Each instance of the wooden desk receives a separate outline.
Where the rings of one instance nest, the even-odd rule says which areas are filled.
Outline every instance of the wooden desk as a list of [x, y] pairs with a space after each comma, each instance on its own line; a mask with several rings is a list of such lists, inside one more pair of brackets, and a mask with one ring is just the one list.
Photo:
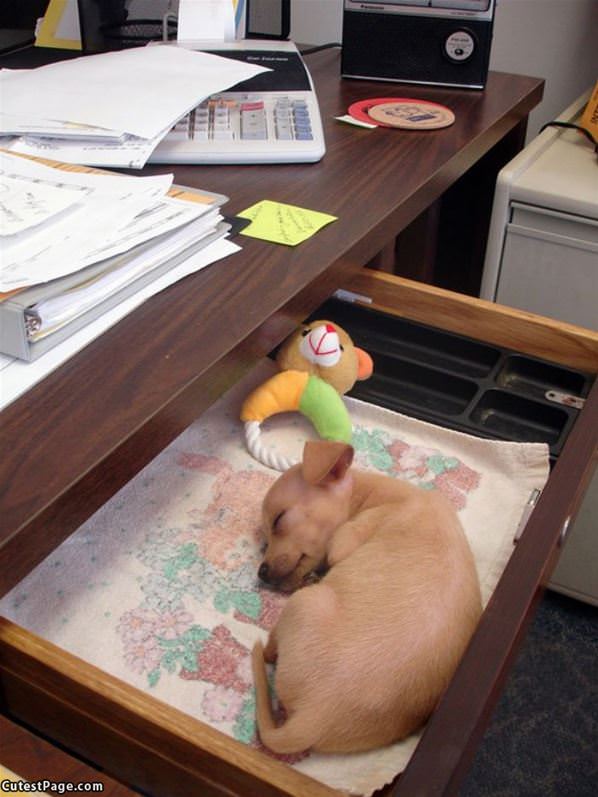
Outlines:
[[[384, 248], [405, 227], [475, 165], [491, 158], [490, 175], [520, 147], [529, 111], [540, 101], [544, 84], [540, 79], [491, 73], [485, 92], [402, 86], [399, 93], [445, 103], [455, 111], [457, 121], [451, 128], [425, 133], [360, 129], [334, 121], [355, 100], [389, 94], [389, 84], [339, 79], [339, 53], [327, 50], [307, 58], [318, 91], [328, 150], [322, 162], [313, 165], [175, 167], [176, 181], [230, 195], [226, 211], [233, 214], [266, 197], [338, 215], [338, 220], [300, 246], [292, 249], [243, 237], [243, 251], [183, 281], [153, 298], [3, 411], [1, 416], [0, 595], [8, 590], [98, 508], [339, 286]], [[167, 166], [152, 166], [143, 173], [170, 172]]]

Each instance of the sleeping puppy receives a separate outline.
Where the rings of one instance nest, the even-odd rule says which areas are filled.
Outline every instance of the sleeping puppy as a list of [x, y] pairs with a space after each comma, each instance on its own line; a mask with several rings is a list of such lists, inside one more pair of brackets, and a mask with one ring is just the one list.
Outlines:
[[[418, 729], [434, 708], [460, 660], [481, 614], [480, 591], [474, 561], [455, 511], [442, 496], [385, 476], [350, 469], [354, 449], [343, 443], [316, 441], [306, 443], [302, 463], [285, 472], [268, 491], [263, 504], [264, 527], [268, 545], [259, 572], [260, 579], [289, 592], [310, 582], [314, 573], [329, 567], [323, 579], [291, 595], [264, 649], [258, 641], [252, 654], [257, 700], [257, 721], [262, 743], [276, 753], [288, 754], [310, 749], [323, 752], [355, 752], [390, 744]], [[276, 662], [275, 689], [288, 717], [276, 728], [269, 699], [264, 661]]]

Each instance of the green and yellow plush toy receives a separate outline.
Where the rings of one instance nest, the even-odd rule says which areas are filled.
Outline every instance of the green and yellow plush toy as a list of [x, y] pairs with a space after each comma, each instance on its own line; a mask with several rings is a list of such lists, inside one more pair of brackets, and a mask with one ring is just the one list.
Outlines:
[[276, 356], [276, 361], [281, 371], [269, 379], [251, 393], [242, 406], [241, 419], [245, 425], [245, 436], [248, 448], [253, 457], [264, 464], [277, 470], [285, 470], [294, 463], [285, 457], [276, 454], [262, 444], [260, 424], [277, 413], [298, 411], [310, 420], [320, 437], [350, 443], [352, 435], [352, 424], [341, 395], [349, 391], [357, 379], [368, 379], [373, 370], [372, 359], [366, 352], [356, 347], [346, 331], [330, 321], [318, 320], [305, 325], [294, 333], [283, 343]]

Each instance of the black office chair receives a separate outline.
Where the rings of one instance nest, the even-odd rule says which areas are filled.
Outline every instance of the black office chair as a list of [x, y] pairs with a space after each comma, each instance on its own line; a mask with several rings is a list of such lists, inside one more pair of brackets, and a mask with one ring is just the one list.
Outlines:
[[[151, 19], [132, 18], [125, 0], [78, 0], [79, 17], [84, 50], [88, 53], [142, 45], [150, 41], [163, 40], [164, 15], [169, 12], [173, 4], [167, 0], [153, 0], [150, 6]], [[169, 15], [167, 22], [168, 38], [176, 38], [176, 15]]]

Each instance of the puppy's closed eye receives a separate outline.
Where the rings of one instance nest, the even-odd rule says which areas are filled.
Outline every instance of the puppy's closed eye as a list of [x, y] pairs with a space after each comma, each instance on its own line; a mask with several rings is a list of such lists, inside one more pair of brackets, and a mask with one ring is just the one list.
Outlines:
[[281, 530], [280, 522], [282, 518], [285, 513], [282, 510], [274, 519], [272, 525], [272, 530], [274, 534], [281, 533], [282, 529]]

